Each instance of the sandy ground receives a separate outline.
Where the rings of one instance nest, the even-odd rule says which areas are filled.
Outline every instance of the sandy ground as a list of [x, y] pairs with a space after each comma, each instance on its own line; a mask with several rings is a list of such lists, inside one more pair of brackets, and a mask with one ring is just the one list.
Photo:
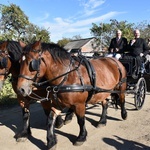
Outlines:
[[[65, 125], [60, 129], [56, 129], [56, 133], [58, 141], [57, 150], [117, 150], [150, 150], [150, 93], [147, 93], [145, 102], [142, 109], [138, 111], [135, 109], [133, 95], [126, 95], [126, 107], [128, 114], [127, 120], [122, 120], [121, 118], [120, 109], [116, 110], [110, 105], [108, 109], [108, 115], [107, 126], [100, 128], [95, 128], [96, 123], [99, 119], [102, 109], [100, 104], [94, 105], [88, 105], [86, 112], [86, 126], [88, 133], [87, 141], [83, 145], [79, 146], [74, 146], [73, 142], [78, 134], [79, 128], [77, 123], [76, 116], [74, 116], [72, 121], [69, 125]], [[16, 133], [21, 129], [22, 123], [21, 110], [19, 106], [15, 106], [14, 108], [4, 109], [0, 110], [0, 150], [37, 150], [41, 149], [42, 150], [46, 150], [46, 118], [43, 111], [41, 106], [39, 103], [31, 104], [31, 124], [32, 136], [28, 139], [23, 142], [16, 142], [14, 138], [15, 133]]]

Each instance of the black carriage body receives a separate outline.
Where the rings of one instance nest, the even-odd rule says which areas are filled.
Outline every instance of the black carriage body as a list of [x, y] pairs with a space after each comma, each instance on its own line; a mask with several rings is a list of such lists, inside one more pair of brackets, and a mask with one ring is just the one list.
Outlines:
[[125, 67], [127, 72], [127, 81], [130, 85], [130, 83], [135, 84], [137, 83], [140, 77], [144, 77], [145, 81], [146, 79], [147, 91], [150, 92], [150, 63], [146, 64], [145, 66], [145, 70], [144, 74], [141, 74], [141, 72], [139, 72], [138, 78], [134, 79], [132, 76], [134, 71], [136, 67], [136, 59], [134, 57], [130, 56], [125, 56], [125, 57], [119, 60]]
[[134, 98], [135, 104], [136, 109], [139, 110], [141, 109], [143, 105], [145, 100], [147, 90], [148, 91], [150, 91], [150, 67], [149, 63], [143, 67], [145, 67], [145, 71], [143, 74], [140, 70], [138, 75], [137, 78], [133, 78], [133, 73], [135, 69], [137, 66], [136, 62], [136, 58], [135, 58], [131, 56], [127, 56], [121, 59], [120, 60], [121, 63], [125, 66], [127, 73], [127, 89], [128, 93], [134, 94]]

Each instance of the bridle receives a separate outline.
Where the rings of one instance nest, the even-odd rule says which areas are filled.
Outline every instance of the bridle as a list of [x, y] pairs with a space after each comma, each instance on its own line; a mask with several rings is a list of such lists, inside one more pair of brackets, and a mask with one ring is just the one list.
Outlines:
[[[64, 83], [69, 73], [74, 72], [72, 71], [77, 71], [82, 62], [80, 62], [78, 66], [77, 66], [73, 69], [69, 71], [66, 71], [66, 73], [60, 75], [50, 80], [47, 80], [40, 83], [36, 82], [38, 77], [40, 76], [40, 65], [42, 60], [45, 64], [45, 61], [43, 57], [42, 59], [42, 51], [40, 50], [31, 50], [31, 52], [38, 53], [39, 55], [38, 54], [38, 59], [34, 59], [31, 57], [33, 56], [28, 56], [33, 59], [32, 61], [31, 61], [29, 65], [30, 69], [34, 70], [32, 71], [37, 71], [34, 77], [32, 78], [26, 75], [21, 74], [17, 77], [22, 78], [33, 81], [33, 84], [36, 86], [41, 86], [49, 82], [50, 83], [62, 77], [64, 77], [64, 78], [60, 84], [61, 85]], [[72, 64], [72, 61], [70, 61], [70, 65], [68, 66], [68, 70]]]
[[0, 59], [1, 57], [0, 62], [0, 67], [3, 69], [5, 69], [5, 72], [4, 73], [0, 73], [0, 75], [4, 75], [5, 77], [6, 78], [9, 72], [8, 65], [8, 60], [10, 57], [7, 50], [6, 49], [4, 50], [0, 50]]
[[36, 73], [34, 77], [32, 78], [26, 75], [20, 74], [19, 74], [18, 78], [22, 78], [33, 81], [34, 82], [36, 82], [37, 79], [40, 75], [40, 68], [41, 60], [43, 60], [41, 56], [42, 56], [42, 54], [41, 50], [31, 50], [31, 52], [38, 53], [39, 54], [38, 59], [33, 59], [32, 56], [29, 55], [29, 58], [30, 56], [33, 60], [30, 62], [29, 67], [32, 71], [36, 71]]

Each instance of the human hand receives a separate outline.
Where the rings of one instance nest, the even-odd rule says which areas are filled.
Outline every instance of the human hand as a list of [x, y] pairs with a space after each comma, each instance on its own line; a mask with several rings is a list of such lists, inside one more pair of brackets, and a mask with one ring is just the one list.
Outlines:
[[115, 49], [117, 53], [119, 50], [118, 48]]
[[142, 53], [140, 53], [140, 57], [143, 57], [145, 55]]
[[148, 53], [145, 57], [148, 62], [150, 62], [150, 55]]
[[134, 38], [131, 42], [131, 47], [135, 42], [136, 40]]
[[109, 51], [112, 53], [113, 53], [113, 48]]

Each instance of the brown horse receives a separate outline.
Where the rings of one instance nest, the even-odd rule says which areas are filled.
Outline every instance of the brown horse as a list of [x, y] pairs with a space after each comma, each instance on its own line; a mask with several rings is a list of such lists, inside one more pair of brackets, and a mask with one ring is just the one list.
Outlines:
[[[16, 86], [17, 86], [18, 78], [20, 67], [20, 59], [23, 53], [23, 47], [25, 46], [22, 42], [10, 41], [4, 41], [6, 42], [1, 42], [0, 47], [0, 90], [2, 89], [4, 82], [4, 81], [10, 73], [12, 76], [12, 86], [17, 96], [17, 99], [22, 109], [23, 115], [23, 130], [15, 136], [18, 142], [22, 137], [27, 137], [31, 134], [30, 125], [30, 109], [29, 111], [30, 102], [33, 100], [40, 100], [45, 113], [48, 117], [51, 107], [51, 103], [45, 99], [47, 92], [46, 94], [45, 88], [33, 88], [33, 91], [30, 97], [24, 97], [18, 93]], [[63, 121], [60, 115], [57, 119], [57, 121], [56, 125], [59, 129], [63, 124]], [[70, 115], [66, 116], [66, 123], [68, 123], [72, 116], [68, 116]]]
[[[127, 119], [127, 113], [125, 107], [125, 100], [126, 80], [126, 70], [120, 62], [115, 59], [111, 58], [106, 58], [90, 59], [89, 61], [83, 56], [79, 55], [79, 57], [73, 56], [64, 49], [55, 44], [51, 44], [41, 43], [41, 41], [37, 41], [36, 43], [30, 44], [25, 48], [27, 52], [22, 58], [21, 62], [21, 66], [20, 73], [17, 86], [18, 90], [23, 96], [29, 96], [32, 92], [31, 85], [35, 84], [39, 86], [49, 82], [49, 86], [46, 88], [51, 98], [51, 111], [49, 117], [47, 133], [47, 145], [49, 149], [54, 148], [57, 142], [54, 130], [54, 124], [56, 117], [61, 111], [63, 107], [69, 107], [75, 112], [80, 129], [79, 134], [74, 144], [76, 145], [80, 145], [86, 140], [87, 132], [85, 125], [85, 117], [86, 103], [90, 103], [94, 104], [100, 102], [102, 103], [102, 116], [98, 122], [97, 127], [101, 125], [105, 125], [107, 120], [106, 117], [107, 109], [108, 105], [107, 98], [113, 92], [118, 95], [120, 101], [121, 115], [123, 119]], [[36, 81], [43, 76], [46, 77], [47, 81], [38, 83]]]

